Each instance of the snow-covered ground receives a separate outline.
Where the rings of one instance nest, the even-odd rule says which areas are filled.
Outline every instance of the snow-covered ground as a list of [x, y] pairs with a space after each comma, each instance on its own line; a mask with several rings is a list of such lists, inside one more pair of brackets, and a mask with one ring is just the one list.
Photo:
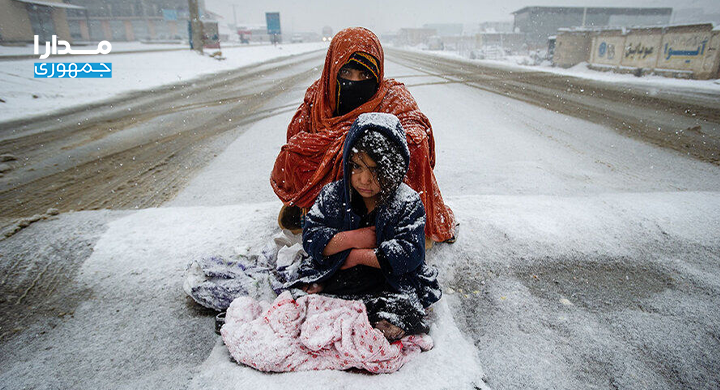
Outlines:
[[[179, 51], [161, 51], [154, 53], [113, 54], [92, 56], [52, 56], [46, 60], [32, 59], [22, 60], [0, 61], [0, 122], [60, 111], [70, 107], [93, 103], [139, 90], [147, 90], [224, 71], [252, 65], [272, 59], [325, 49], [328, 44], [320, 42], [297, 44], [243, 46], [224, 48], [221, 53], [226, 59], [221, 61], [208, 56], [212, 51], [206, 49], [206, 56], [201, 56], [191, 50]], [[34, 78], [34, 63], [45, 62], [110, 62], [113, 67], [113, 75], [111, 79], [80, 79]], [[136, 47], [143, 47], [136, 43], [128, 47], [120, 45], [120, 49], [131, 50]], [[21, 50], [28, 51], [28, 47], [23, 48], [4, 48], [3, 50]], [[165, 48], [169, 45], [162, 45], [157, 48]], [[33, 49], [29, 48], [31, 54]]]
[[[189, 42], [176, 42], [168, 43], [164, 42], [158, 43], [134, 41], [132, 42], [116, 42], [112, 43], [112, 53], [125, 53], [142, 51], [163, 50], [186, 50], [189, 46]], [[30, 44], [20, 46], [0, 46], [0, 57], [23, 56], [34, 55], [34, 45]], [[241, 44], [238, 42], [223, 42], [220, 47], [223, 51], [229, 48], [236, 47], [261, 46], [270, 46], [270, 43], [261, 43]], [[70, 48], [82, 50], [95, 49], [97, 46], [97, 42], [72, 43]], [[40, 54], [44, 54], [45, 45], [40, 45], [39, 50]], [[88, 59], [93, 57], [68, 57], [76, 60], [83, 59]], [[212, 53], [217, 49], [206, 49], [206, 51]]]
[[637, 77], [631, 74], [622, 74], [609, 71], [605, 72], [589, 69], [588, 64], [584, 62], [567, 69], [557, 67], [553, 67], [551, 63], [547, 62], [537, 66], [523, 65], [524, 63], [533, 61], [527, 56], [509, 56], [503, 60], [477, 59], [470, 59], [455, 51], [433, 51], [416, 48], [403, 48], [415, 52], [421, 52], [430, 56], [436, 56], [448, 58], [460, 59], [471, 62], [510, 69], [518, 69], [529, 71], [545, 72], [604, 82], [636, 87], [672, 88], [693, 89], [703, 91], [712, 91], [720, 93], [720, 80], [693, 80], [672, 78], [655, 75], [649, 75], [641, 77]]
[[[186, 49], [190, 45], [187, 43], [166, 43], [148, 44], [137, 41], [131, 42], [120, 42], [112, 43], [112, 48], [111, 53], [117, 53], [151, 50]], [[22, 46], [0, 46], [0, 57], [13, 57], [34, 55], [34, 44], [27, 44]], [[79, 44], [71, 44], [72, 50], [85, 50], [96, 49], [97, 43], [91, 42]], [[93, 57], [83, 56], [78, 57], [64, 57], [69, 60], [82, 60], [95, 61]], [[45, 54], [45, 45], [41, 44], [38, 48], [40, 54]], [[59, 50], [63, 48], [63, 46], [59, 46]]]
[[[433, 329], [437, 347], [393, 375], [370, 376], [344, 372], [319, 372], [267, 375], [228, 362], [229, 356], [212, 331], [212, 317], [199, 312], [181, 289], [183, 268], [191, 259], [212, 254], [231, 254], [264, 244], [278, 230], [275, 220], [280, 204], [270, 188], [268, 177], [293, 112], [284, 112], [244, 127], [237, 139], [164, 207], [132, 211], [91, 211], [63, 214], [53, 220], [30, 226], [13, 238], [55, 237], [61, 229], [94, 249], [81, 267], [77, 282], [89, 295], [71, 315], [37, 322], [2, 347], [0, 387], [17, 388], [319, 388], [470, 388], [485, 371], [491, 388], [677, 388], [708, 380], [706, 388], [712, 388], [720, 345], [712, 335], [718, 334], [717, 311], [720, 274], [717, 255], [720, 245], [720, 167], [625, 137], [608, 128], [462, 85], [432, 84], [433, 77], [388, 61], [386, 75], [404, 80], [435, 128], [437, 155], [436, 175], [446, 201], [454, 209], [461, 227], [458, 243], [437, 245], [428, 252], [428, 261], [439, 267], [445, 296], [435, 309], [440, 319]], [[304, 90], [298, 88], [280, 96], [268, 104], [277, 107], [300, 102]], [[88, 234], [75, 228], [90, 218], [104, 226]]]

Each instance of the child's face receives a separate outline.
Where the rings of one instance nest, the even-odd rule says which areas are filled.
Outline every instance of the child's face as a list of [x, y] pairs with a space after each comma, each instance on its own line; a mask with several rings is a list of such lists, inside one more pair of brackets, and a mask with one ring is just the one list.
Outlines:
[[352, 154], [350, 163], [351, 173], [351, 186], [364, 198], [373, 198], [377, 199], [381, 189], [376, 177], [376, 168], [377, 164], [364, 152], [361, 152]]

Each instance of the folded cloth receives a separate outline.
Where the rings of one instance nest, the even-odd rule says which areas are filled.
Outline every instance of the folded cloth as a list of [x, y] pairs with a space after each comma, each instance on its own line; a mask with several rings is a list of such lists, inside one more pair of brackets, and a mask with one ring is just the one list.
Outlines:
[[233, 300], [239, 296], [247, 295], [257, 299], [272, 300], [283, 290], [283, 286], [287, 281], [297, 279], [297, 274], [304, 252], [299, 235], [294, 235], [287, 231], [283, 231], [276, 235], [258, 251], [252, 251], [243, 247], [236, 250], [240, 253], [229, 256], [212, 256], [195, 259], [190, 262], [186, 268], [183, 290], [201, 305], [219, 311], [225, 311]]
[[221, 330], [223, 341], [236, 361], [262, 371], [275, 372], [334, 369], [341, 370], [356, 368], [375, 373], [393, 373], [422, 351], [430, 350], [433, 346], [432, 338], [425, 334], [407, 336], [391, 344], [380, 331], [373, 328], [368, 319], [365, 305], [360, 301], [352, 301], [328, 297], [316, 294], [304, 295], [295, 300], [289, 291], [285, 291], [270, 304], [245, 296], [235, 299], [228, 309], [225, 324]]

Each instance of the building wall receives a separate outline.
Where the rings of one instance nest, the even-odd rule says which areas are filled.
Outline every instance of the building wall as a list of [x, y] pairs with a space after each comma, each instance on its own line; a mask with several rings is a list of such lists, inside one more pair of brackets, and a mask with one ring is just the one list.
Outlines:
[[656, 66], [662, 40], [662, 29], [643, 29], [639, 30], [632, 30], [626, 35], [620, 65], [623, 66], [638, 68], [655, 68]]
[[[86, 20], [85, 13], [69, 12], [68, 19], [75, 36], [82, 36], [82, 39], [91, 40], [129, 41], [140, 40], [188, 39], [187, 21], [189, 16], [187, 0], [69, 0], [73, 4], [86, 7], [88, 16]], [[200, 2], [201, 13], [205, 13], [201, 2]]]
[[670, 23], [672, 8], [611, 8], [589, 7], [585, 9], [578, 7], [527, 7], [514, 13], [514, 27], [519, 29], [519, 31], [526, 34], [527, 44], [532, 45], [545, 45], [549, 36], [554, 36], [559, 28], [583, 27], [583, 16], [585, 21], [584, 27], [625, 27], [643, 25], [658, 25]]
[[517, 33], [479, 33], [475, 35], [476, 39], [476, 45], [478, 48], [491, 47], [501, 47], [505, 49], [508, 49], [514, 52], [520, 52], [523, 48], [527, 50], [527, 46], [523, 47], [525, 43], [524, 35]]
[[[32, 26], [28, 9], [26, 4], [11, 0], [0, 0], [0, 37], [3, 42], [33, 42], [35, 33]], [[54, 33], [58, 38], [72, 43], [72, 39], [69, 26], [67, 20], [66, 10], [64, 8], [48, 7], [39, 7], [45, 9], [49, 9], [53, 24], [54, 29]], [[62, 0], [44, 0], [45, 2], [56, 3], [62, 3]]]
[[592, 45], [592, 37], [590, 32], [566, 33], [561, 33], [556, 36], [555, 51], [553, 57], [554, 64], [561, 67], [570, 67], [582, 62], [588, 61], [590, 57], [590, 53]]
[[[589, 33], [592, 37], [589, 64], [607, 66], [626, 71], [636, 69], [661, 73], [672, 73], [690, 75], [697, 79], [720, 78], [720, 31], [713, 31], [712, 24], [692, 25], [645, 29], [635, 29], [624, 32], [617, 30], [602, 30]], [[571, 44], [558, 45], [557, 42], [574, 39], [563, 37], [570, 34], [559, 33], [557, 37], [554, 62], [557, 66], [572, 66], [574, 61], [581, 62], [582, 50]]]
[[559, 28], [575, 26], [582, 26], [582, 10], [569, 10], [564, 12], [546, 11], [537, 11], [530, 14], [528, 21], [525, 27], [521, 28], [521, 32], [528, 32], [528, 43], [537, 44], [545, 44], [548, 37], [554, 35]]
[[70, 32], [69, 26], [67, 21], [66, 10], [62, 8], [53, 8], [52, 16], [55, 27], [56, 34], [58, 37], [58, 39], [62, 39], [72, 43], [72, 38]]
[[436, 35], [443, 37], [447, 36], [451, 36], [462, 35], [463, 31], [463, 24], [453, 24], [447, 23], [449, 24], [427, 24], [423, 25], [423, 29], [432, 29], [436, 30]]
[[24, 3], [11, 0], [0, 0], [0, 36], [4, 42], [24, 42], [33, 40], [33, 33], [29, 17]]
[[437, 31], [434, 29], [412, 28], [405, 28], [398, 31], [397, 41], [396, 43], [400, 45], [409, 45], [414, 46], [422, 43], [426, 43], [428, 38], [431, 36], [437, 35]]
[[708, 78], [717, 75], [718, 63], [718, 52], [720, 48], [720, 31], [712, 31], [709, 24], [704, 28], [691, 28], [681, 27], [669, 28], [663, 38], [656, 68], [667, 69], [679, 69], [691, 71], [700, 78]]
[[625, 37], [619, 30], [613, 30], [593, 37], [590, 55], [590, 63], [614, 66], [619, 66], [622, 59], [625, 41]]

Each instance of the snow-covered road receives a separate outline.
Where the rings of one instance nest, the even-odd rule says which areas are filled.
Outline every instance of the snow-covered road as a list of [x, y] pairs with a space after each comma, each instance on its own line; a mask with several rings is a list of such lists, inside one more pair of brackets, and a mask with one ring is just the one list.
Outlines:
[[[72, 258], [80, 274], [67, 277], [72, 284], [47, 293], [69, 298], [36, 309], [42, 313], [0, 346], [0, 388], [208, 388], [285, 386], [300, 383], [316, 387], [461, 388], [485, 373], [491, 389], [664, 388], [713, 388], [720, 380], [720, 321], [715, 312], [720, 300], [720, 167], [626, 137], [611, 129], [461, 84], [445, 84], [437, 77], [387, 59], [386, 75], [404, 81], [434, 125], [437, 151], [436, 175], [446, 200], [453, 208], [461, 225], [459, 240], [455, 245], [438, 245], [428, 252], [428, 261], [439, 266], [446, 297], [437, 310], [444, 322], [435, 329], [438, 347], [395, 375], [372, 377], [336, 372], [266, 375], [229, 364], [213, 332], [211, 313], [200, 310], [181, 290], [183, 266], [197, 256], [232, 253], [263, 244], [276, 230], [275, 216], [280, 204], [269, 186], [268, 176], [292, 113], [286, 111], [251, 124], [171, 201], [161, 207], [134, 211], [87, 211], [67, 214], [30, 226], [3, 243], [2, 270], [30, 278]], [[300, 102], [303, 90], [291, 90], [267, 103], [276, 108]], [[22, 296], [1, 298], [22, 304]], [[26, 253], [42, 248], [34, 258]]]

